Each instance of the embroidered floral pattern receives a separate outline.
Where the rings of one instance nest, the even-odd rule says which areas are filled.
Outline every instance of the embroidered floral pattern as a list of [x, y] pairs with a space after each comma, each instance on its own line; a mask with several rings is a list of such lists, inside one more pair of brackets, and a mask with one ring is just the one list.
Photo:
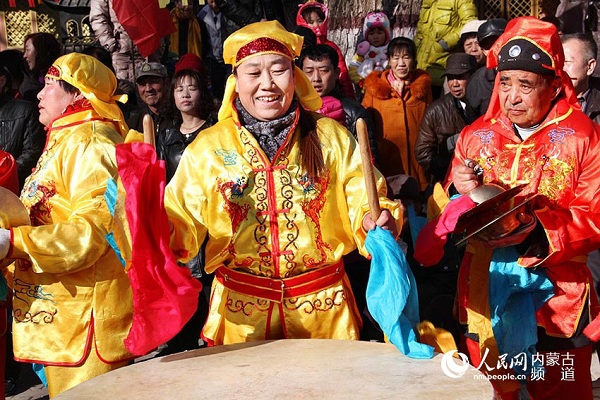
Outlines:
[[[296, 256], [298, 248], [296, 242], [300, 234], [299, 228], [295, 221], [297, 213], [287, 212], [279, 215], [285, 220], [285, 223], [279, 223], [280, 236], [283, 238], [280, 244], [284, 262], [280, 266], [279, 276], [286, 277], [297, 275], [295, 271], [298, 266], [296, 260]], [[294, 190], [294, 181], [289, 169], [282, 170], [279, 179], [281, 187], [281, 194], [282, 198], [281, 209], [286, 210], [292, 210], [294, 206]], [[282, 156], [286, 156], [285, 152]]]
[[342, 306], [346, 300], [344, 289], [334, 291], [331, 297], [325, 297], [325, 299], [309, 297], [311, 298], [303, 297], [291, 299], [284, 301], [284, 304], [287, 310], [294, 311], [301, 311], [307, 314], [311, 314], [315, 312], [327, 312], [335, 307]]
[[251, 301], [244, 301], [239, 299], [235, 300], [231, 298], [228, 298], [226, 304], [228, 311], [235, 313], [241, 312], [247, 316], [252, 316], [254, 311], [263, 312], [267, 312], [271, 301], [257, 298], [256, 297], [255, 302]]
[[576, 161], [574, 157], [568, 157], [565, 161], [557, 158], [548, 158], [543, 167], [543, 174], [538, 189], [539, 193], [544, 194], [550, 201], [556, 201], [561, 198], [569, 185], [568, 177], [573, 174], [574, 165], [576, 165]]
[[239, 129], [240, 138], [244, 147], [244, 153], [252, 169], [253, 191], [253, 196], [255, 201], [254, 208], [256, 209], [255, 218], [257, 223], [254, 227], [254, 240], [257, 245], [257, 249], [256, 253], [259, 258], [259, 271], [266, 276], [273, 276], [272, 259], [269, 236], [268, 223], [269, 225], [268, 212], [269, 208], [268, 201], [268, 193], [267, 172], [259, 150], [253, 145], [251, 134], [244, 129]]
[[255, 202], [254, 206], [256, 210], [254, 230], [254, 239], [257, 246], [258, 268], [261, 274], [271, 277], [276, 276], [284, 277], [294, 275], [293, 271], [297, 266], [295, 254], [297, 250], [295, 242], [299, 235], [299, 229], [295, 222], [296, 214], [290, 212], [294, 206], [294, 182], [289, 170], [288, 147], [284, 146], [278, 153], [276, 158], [271, 164], [256, 147], [255, 142], [252, 137], [245, 129], [240, 129], [240, 137], [245, 149], [244, 153], [251, 165], [253, 176], [253, 198]]
[[24, 312], [20, 309], [13, 309], [13, 315], [14, 319], [21, 323], [32, 322], [30, 323], [36, 324], [43, 323], [48, 324], [54, 322], [54, 318], [58, 312], [58, 310], [48, 311], [40, 311], [33, 314], [29, 312]]
[[27, 209], [28, 209], [32, 226], [39, 226], [51, 222], [52, 205], [50, 200], [56, 193], [56, 183], [52, 180], [42, 180], [44, 175], [42, 172], [48, 168], [49, 162], [54, 156], [53, 150], [56, 144], [56, 140], [52, 140], [47, 144], [43, 154], [38, 160], [35, 170], [27, 179], [24, 186], [23, 202]]
[[[304, 174], [300, 175], [296, 164], [290, 165], [289, 156], [290, 146], [281, 147], [271, 163], [258, 148], [255, 138], [244, 128], [239, 128], [238, 132], [244, 149], [242, 153], [245, 160], [248, 161], [252, 170], [248, 174], [251, 191], [250, 196], [254, 202], [251, 206], [256, 221], [253, 225], [253, 236], [256, 247], [256, 258], [235, 261], [236, 267], [256, 269], [258, 274], [270, 277], [290, 277], [309, 269], [322, 266], [327, 258], [328, 251], [332, 250], [331, 245], [325, 242], [320, 224], [320, 217], [326, 203], [325, 196], [327, 192], [330, 179], [330, 172], [325, 172], [323, 176], [315, 180], [310, 179]], [[300, 236], [300, 228], [297, 219], [300, 215], [303, 219], [302, 224], [314, 225], [313, 239], [315, 244], [299, 261], [297, 240]], [[303, 201], [298, 202], [299, 195], [304, 197]], [[257, 263], [252, 265], [253, 260]]]
[[482, 144], [490, 144], [491, 140], [494, 136], [494, 132], [492, 130], [486, 129], [481, 129], [474, 131], [472, 134], [475, 136], [479, 137]]
[[237, 154], [234, 150], [230, 150], [220, 149], [219, 150], [215, 150], [215, 154], [223, 158], [223, 164], [227, 166], [231, 166], [236, 165], [237, 161]]
[[35, 285], [24, 281], [20, 279], [15, 279], [14, 283], [13, 298], [13, 305], [14, 303], [13, 314], [14, 318], [19, 322], [30, 322], [35, 324], [44, 323], [52, 323], [58, 311], [55, 307], [51, 310], [40, 310], [32, 314], [28, 311], [24, 311], [24, 309], [29, 310], [34, 300], [38, 300], [49, 306], [56, 305], [52, 294], [44, 293], [41, 285]]
[[525, 195], [532, 193], [539, 193], [545, 196], [551, 201], [559, 199], [570, 184], [569, 179], [577, 163], [574, 156], [564, 152], [565, 139], [574, 134], [573, 130], [569, 128], [557, 128], [551, 130], [548, 134], [550, 141], [544, 144], [524, 143], [505, 143], [502, 149], [498, 154], [494, 154], [493, 148], [498, 146], [494, 144], [484, 144], [479, 151], [479, 156], [476, 160], [484, 169], [484, 182], [498, 182], [507, 187], [523, 184], [530, 185], [520, 194]]

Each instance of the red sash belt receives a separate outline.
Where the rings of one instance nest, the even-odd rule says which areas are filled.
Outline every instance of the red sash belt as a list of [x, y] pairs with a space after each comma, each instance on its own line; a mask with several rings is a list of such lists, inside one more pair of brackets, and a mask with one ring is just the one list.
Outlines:
[[264, 299], [279, 303], [283, 302], [284, 299], [297, 297], [317, 292], [334, 285], [341, 280], [345, 273], [343, 262], [340, 262], [304, 273], [300, 275], [288, 278], [273, 278], [258, 276], [224, 267], [218, 268], [215, 273], [217, 278], [226, 288], [246, 295]]

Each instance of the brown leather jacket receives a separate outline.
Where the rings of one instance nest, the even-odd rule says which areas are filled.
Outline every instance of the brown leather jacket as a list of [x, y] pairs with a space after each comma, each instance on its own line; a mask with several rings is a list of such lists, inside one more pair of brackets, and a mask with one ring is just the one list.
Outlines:
[[461, 132], [467, 124], [466, 116], [459, 108], [457, 100], [449, 93], [443, 96], [428, 106], [420, 126], [419, 133], [415, 145], [415, 155], [417, 160], [432, 180], [432, 182], [443, 181], [445, 176], [453, 154], [456, 139], [452, 140], [451, 138]]

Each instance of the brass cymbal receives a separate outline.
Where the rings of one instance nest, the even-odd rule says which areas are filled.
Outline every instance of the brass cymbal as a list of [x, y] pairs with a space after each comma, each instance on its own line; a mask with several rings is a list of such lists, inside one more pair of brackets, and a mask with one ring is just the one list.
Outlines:
[[[480, 204], [462, 214], [458, 219], [453, 233], [466, 235], [456, 243], [461, 244], [471, 237], [480, 234], [481, 237], [486, 237], [489, 233], [500, 234], [508, 234], [520, 225], [516, 218], [516, 210], [530, 200], [530, 198], [517, 200], [516, 198], [527, 185], [522, 184], [506, 190], [497, 185], [484, 185], [477, 188], [472, 192], [479, 191], [475, 196], [468, 194], [475, 201]], [[495, 223], [497, 226], [492, 227]]]
[[460, 233], [467, 230], [467, 234], [486, 224], [510, 208], [505, 202], [511, 200], [523, 190], [526, 185], [522, 184], [503, 191], [495, 191], [491, 192], [496, 194], [484, 201], [478, 202], [483, 198], [480, 196], [472, 196], [473, 200], [478, 203], [476, 206], [460, 215], [455, 226], [454, 233]]
[[[523, 206], [539, 195], [535, 194], [528, 197], [521, 200], [521, 201], [514, 205], [507, 211], [498, 215], [489, 222], [485, 222], [485, 219], [483, 225], [479, 224], [465, 231], [466, 236], [462, 238], [458, 241], [456, 243], [457, 246], [462, 244], [472, 237], [476, 235], [481, 234], [487, 229], [491, 227], [495, 224], [504, 219], [504, 221], [516, 219], [516, 214], [521, 208]], [[507, 235], [514, 232], [508, 230], [505, 232]]]

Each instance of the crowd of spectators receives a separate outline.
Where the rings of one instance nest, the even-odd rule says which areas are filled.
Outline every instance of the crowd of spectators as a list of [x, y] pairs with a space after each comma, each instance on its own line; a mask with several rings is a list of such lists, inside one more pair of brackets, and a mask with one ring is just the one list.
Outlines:
[[[452, 161], [460, 133], [484, 118], [497, 91], [499, 68], [488, 68], [490, 54], [497, 57], [499, 49], [494, 47], [509, 22], [500, 18], [480, 20], [473, 0], [438, 1], [423, 0], [415, 38], [394, 37], [389, 17], [382, 10], [370, 10], [364, 17], [361, 36], [348, 64], [339, 46], [327, 37], [331, 12], [322, 1], [308, 0], [298, 8], [294, 26], [288, 28], [302, 37], [303, 46], [295, 57], [296, 68], [303, 76], [293, 78], [297, 96], [302, 83], [309, 82], [320, 98], [319, 107], [310, 110], [336, 121], [334, 134], [357, 138], [356, 120], [363, 119], [367, 126], [373, 163], [387, 181], [388, 197], [403, 203], [406, 221], [398, 239], [418, 280], [421, 316], [451, 331], [458, 344], [465, 327], [459, 324], [453, 309], [463, 251], [451, 243], [444, 248], [445, 257], [433, 268], [425, 269], [412, 256], [418, 231], [429, 214], [428, 203], [437, 185], [452, 182]], [[122, 126], [142, 132], [144, 115], [152, 116], [157, 155], [166, 164], [166, 183], [175, 177], [185, 151], [210, 128], [226, 126], [216, 111], [234, 105], [242, 117], [240, 124], [269, 129], [257, 115], [246, 115], [240, 91], [249, 83], [240, 79], [238, 59], [230, 63], [223, 51], [226, 40], [255, 22], [276, 20], [285, 25], [281, 1], [208, 0], [206, 5], [176, 0], [170, 5], [175, 32], [164, 38], [154, 54], [143, 58], [116, 16], [110, 0], [91, 0], [90, 22], [98, 41], [80, 52], [95, 59], [103, 74], [111, 72], [116, 78], [113, 96], [127, 95], [127, 100], [118, 105]], [[54, 120], [43, 118], [48, 106], [38, 108], [38, 104], [46, 95], [48, 69], [63, 55], [61, 44], [52, 33], [33, 33], [24, 38], [23, 49], [0, 51], [0, 149], [11, 154], [17, 164], [20, 189], [29, 176], [45, 166], [38, 164], [43, 153], [49, 149], [47, 128]], [[595, 122], [600, 121], [600, 84], [595, 76], [597, 45], [583, 23], [578, 32], [563, 35], [564, 70], [570, 78], [582, 111]], [[354, 249], [343, 257], [363, 325], [357, 325], [356, 338], [383, 341], [383, 333], [370, 317], [365, 298], [370, 261]], [[164, 344], [160, 356], [208, 345], [199, 337], [209, 313], [210, 296], [208, 290], [199, 293], [197, 313], [178, 335]], [[207, 239], [195, 246], [197, 254], [181, 264], [209, 289], [214, 278], [204, 270]], [[13, 363], [10, 345], [5, 382], [8, 394], [19, 376], [19, 365]], [[597, 292], [600, 288], [600, 252], [593, 251], [589, 263]], [[554, 15], [541, 15], [561, 33], [565, 25]], [[297, 114], [306, 122], [305, 110]], [[65, 110], [52, 117], [64, 118]], [[189, 156], [183, 164], [191, 169]], [[265, 146], [275, 145], [267, 140]]]

